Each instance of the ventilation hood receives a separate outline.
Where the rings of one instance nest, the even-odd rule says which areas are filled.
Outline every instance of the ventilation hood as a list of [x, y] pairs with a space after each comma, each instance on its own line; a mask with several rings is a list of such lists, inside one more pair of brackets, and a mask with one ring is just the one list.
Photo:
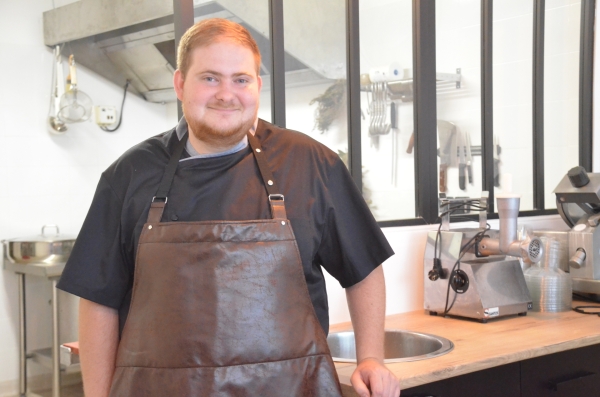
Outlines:
[[[43, 13], [44, 43], [49, 46], [64, 44], [63, 55], [74, 54], [76, 62], [120, 86], [124, 86], [127, 79], [131, 81], [130, 90], [151, 102], [169, 102], [177, 100], [171, 81], [177, 64], [174, 40], [173, 0], [81, 0]], [[290, 54], [290, 48], [286, 48], [285, 58], [286, 86], [322, 83], [345, 75], [344, 20], [343, 6], [340, 10], [328, 10], [327, 14], [339, 16], [337, 29], [330, 29], [337, 22], [329, 16], [326, 22], [324, 15], [320, 20], [302, 21], [293, 15], [303, 15], [292, 9], [286, 10], [286, 33], [295, 22], [300, 30], [307, 33], [300, 40], [296, 37], [286, 38], [286, 47], [296, 47], [295, 55]], [[241, 24], [249, 30], [257, 42], [263, 57], [260, 74], [263, 76], [263, 89], [269, 89], [269, 78], [264, 77], [270, 74], [270, 43], [268, 37], [268, 11], [259, 13], [255, 6], [244, 0], [230, 0], [210, 1], [194, 0], [194, 16], [196, 22], [202, 19], [214, 17], [226, 18]], [[316, 0], [308, 0], [304, 2], [290, 2], [290, 8], [296, 7], [292, 3], [299, 3], [304, 7], [319, 4]], [[311, 47], [306, 49], [306, 43], [311, 43]], [[332, 31], [341, 32], [336, 36]]]

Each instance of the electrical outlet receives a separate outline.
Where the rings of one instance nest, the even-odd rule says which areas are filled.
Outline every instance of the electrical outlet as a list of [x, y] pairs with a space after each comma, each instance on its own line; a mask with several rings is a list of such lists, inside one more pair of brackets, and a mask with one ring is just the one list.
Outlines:
[[117, 121], [117, 111], [115, 107], [111, 106], [95, 106], [94, 109], [95, 121], [97, 125], [102, 126], [109, 126], [115, 124]]

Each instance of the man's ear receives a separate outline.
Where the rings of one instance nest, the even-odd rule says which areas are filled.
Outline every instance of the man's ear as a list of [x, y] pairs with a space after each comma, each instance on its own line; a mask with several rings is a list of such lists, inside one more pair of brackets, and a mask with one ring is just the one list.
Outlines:
[[184, 77], [182, 73], [179, 69], [177, 69], [174, 74], [173, 79], [173, 83], [174, 87], [177, 97], [180, 101], [183, 101], [183, 95]]

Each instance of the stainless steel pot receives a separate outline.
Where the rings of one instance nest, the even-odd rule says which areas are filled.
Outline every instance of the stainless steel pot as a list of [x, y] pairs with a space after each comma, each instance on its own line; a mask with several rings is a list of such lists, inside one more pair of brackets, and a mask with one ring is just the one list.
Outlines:
[[[21, 264], [38, 263], [53, 264], [66, 262], [69, 257], [75, 242], [75, 237], [66, 235], [60, 235], [58, 226], [54, 225], [44, 225], [41, 230], [41, 235], [24, 238], [18, 238], [3, 240], [5, 256], [12, 262]], [[50, 236], [45, 233], [46, 228], [56, 228], [56, 233]]]

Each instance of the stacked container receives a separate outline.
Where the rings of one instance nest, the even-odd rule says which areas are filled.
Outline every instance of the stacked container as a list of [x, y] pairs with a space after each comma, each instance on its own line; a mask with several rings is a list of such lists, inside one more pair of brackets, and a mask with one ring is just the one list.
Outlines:
[[561, 247], [560, 242], [553, 238], [547, 237], [540, 237], [544, 245], [544, 255], [541, 261], [524, 272], [526, 282], [532, 301], [532, 310], [542, 312], [561, 312], [571, 310], [572, 296], [572, 282], [569, 274], [560, 269]]

